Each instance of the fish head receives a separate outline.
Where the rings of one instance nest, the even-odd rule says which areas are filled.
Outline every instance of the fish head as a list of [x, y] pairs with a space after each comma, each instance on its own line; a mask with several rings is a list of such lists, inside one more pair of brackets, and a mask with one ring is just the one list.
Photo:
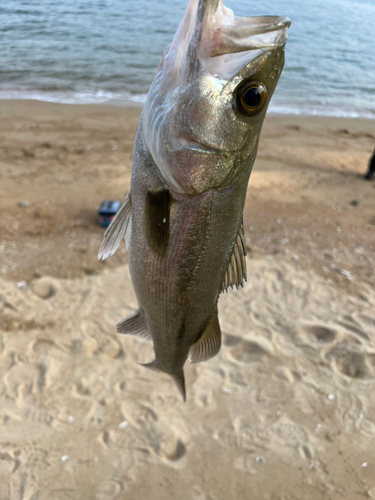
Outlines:
[[285, 17], [238, 17], [219, 0], [191, 0], [171, 45], [165, 49], [159, 66], [157, 75], [151, 87], [142, 115], [142, 122], [144, 143], [163, 179], [173, 192], [195, 195], [219, 187], [235, 174], [238, 168], [246, 168], [249, 174], [255, 159], [260, 131], [268, 105], [281, 73], [284, 62], [284, 49], [290, 20]]

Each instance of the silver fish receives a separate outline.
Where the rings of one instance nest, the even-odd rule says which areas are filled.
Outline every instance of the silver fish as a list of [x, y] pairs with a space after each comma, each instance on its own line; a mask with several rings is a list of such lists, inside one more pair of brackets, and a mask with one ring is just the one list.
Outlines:
[[230, 287], [243, 285], [246, 278], [246, 255], [242, 217], [249, 178], [256, 155], [260, 131], [268, 105], [283, 67], [285, 46], [290, 19], [283, 17], [238, 17], [219, 0], [191, 0], [171, 44], [164, 50], [159, 67], [140, 118], [134, 149], [130, 193], [105, 234], [98, 256], [104, 259], [115, 252], [123, 237], [130, 250], [129, 267], [140, 309], [117, 325], [117, 332], [136, 335], [153, 342], [155, 360], [144, 366], [170, 374], [186, 401], [186, 394], [183, 367], [187, 358], [194, 364], [209, 359], [220, 351], [221, 337], [217, 306], [219, 294]]

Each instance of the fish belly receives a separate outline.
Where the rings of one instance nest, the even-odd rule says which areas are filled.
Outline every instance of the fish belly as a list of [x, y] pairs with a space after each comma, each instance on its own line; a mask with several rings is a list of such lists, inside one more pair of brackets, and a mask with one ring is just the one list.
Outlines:
[[239, 182], [218, 190], [210, 191], [195, 197], [171, 197], [170, 204], [168, 243], [165, 252], [161, 255], [149, 245], [146, 233], [147, 194], [149, 182], [141, 167], [133, 169], [131, 193], [132, 205], [132, 228], [129, 263], [132, 280], [139, 305], [153, 339], [156, 361], [162, 364], [165, 370], [172, 371], [184, 365], [191, 345], [198, 340], [217, 307], [218, 298], [241, 222], [247, 183]]

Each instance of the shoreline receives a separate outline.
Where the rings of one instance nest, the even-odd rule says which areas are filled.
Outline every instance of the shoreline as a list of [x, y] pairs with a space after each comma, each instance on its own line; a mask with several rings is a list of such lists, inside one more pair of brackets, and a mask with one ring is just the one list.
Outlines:
[[[0, 104], [8, 102], [38, 102], [48, 104], [75, 106], [104, 106], [142, 109], [144, 105], [147, 95], [136, 96], [133, 98], [109, 98], [102, 101], [96, 101], [86, 102], [83, 100], [80, 102], [72, 102], [64, 101], [49, 99], [43, 99], [38, 97], [12, 98], [0, 98]], [[270, 108], [267, 112], [267, 115], [295, 116], [308, 117], [353, 119], [359, 119], [375, 121], [375, 114], [361, 115], [357, 113], [342, 113], [334, 111], [330, 111], [323, 115], [319, 110], [302, 110], [283, 107], [281, 106], [273, 107], [271, 102]]]

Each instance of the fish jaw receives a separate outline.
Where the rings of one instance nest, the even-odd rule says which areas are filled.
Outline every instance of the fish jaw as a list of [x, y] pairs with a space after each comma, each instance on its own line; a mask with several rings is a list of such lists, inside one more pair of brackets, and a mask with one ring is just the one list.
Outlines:
[[[172, 42], [165, 50], [143, 111], [143, 137], [145, 146], [156, 165], [164, 182], [175, 192], [196, 195], [221, 185], [238, 161], [238, 157], [252, 156], [252, 152], [243, 148], [250, 136], [258, 137], [267, 106], [283, 67], [283, 53], [290, 21], [284, 17], [236, 17], [231, 10], [226, 8], [221, 0], [190, 0], [188, 7]], [[244, 120], [236, 112], [235, 92], [240, 81], [251, 77], [269, 81], [267, 102], [259, 116]], [[196, 175], [199, 169], [204, 169], [204, 176]], [[206, 182], [201, 184], [202, 176]]]

